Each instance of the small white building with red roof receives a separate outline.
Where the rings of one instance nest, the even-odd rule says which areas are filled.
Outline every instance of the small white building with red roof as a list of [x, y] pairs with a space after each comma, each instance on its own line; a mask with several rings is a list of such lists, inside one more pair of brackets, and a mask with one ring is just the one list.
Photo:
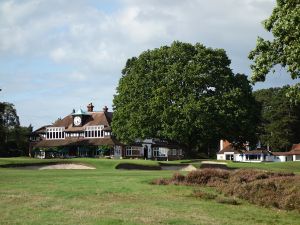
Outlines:
[[239, 162], [277, 162], [296, 161], [300, 161], [300, 144], [293, 144], [290, 151], [286, 152], [272, 152], [265, 149], [258, 148], [254, 150], [243, 150], [235, 148], [231, 143], [226, 140], [221, 140], [220, 143], [220, 149], [218, 153], [217, 154], [217, 160], [227, 160]]

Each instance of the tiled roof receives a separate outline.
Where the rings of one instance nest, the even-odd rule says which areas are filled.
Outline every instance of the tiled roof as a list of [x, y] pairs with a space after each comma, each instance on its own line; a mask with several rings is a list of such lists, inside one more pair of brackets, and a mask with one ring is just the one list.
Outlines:
[[46, 133], [46, 127], [50, 127], [53, 125], [47, 125], [43, 126], [35, 130], [35, 133]]
[[252, 150], [246, 151], [248, 150], [241, 151], [244, 152], [242, 153], [246, 155], [249, 154], [272, 154], [272, 153], [264, 149], [254, 149], [256, 150]]
[[107, 145], [111, 146], [116, 145], [123, 145], [115, 139], [113, 138], [68, 138], [64, 138], [66, 139], [46, 140], [42, 140], [34, 145], [34, 147], [47, 147], [66, 146], [74, 146], [91, 145], [95, 146], [102, 145]]
[[241, 154], [242, 152], [242, 150], [235, 149], [232, 144], [230, 144], [228, 145], [217, 153], [218, 154], [224, 154], [226, 152], [234, 152], [236, 154]]
[[287, 156], [292, 155], [291, 152], [273, 152], [271, 153], [275, 156]]
[[278, 156], [287, 156], [296, 155], [300, 155], [300, 144], [293, 144], [293, 145], [290, 151], [286, 152], [273, 152], [273, 155]]
[[293, 144], [291, 151], [300, 151], [300, 144]]
[[83, 126], [77, 127], [73, 126], [73, 114], [68, 115], [62, 119], [55, 121], [53, 125], [45, 126], [42, 127], [35, 131], [36, 132], [40, 132], [45, 131], [46, 127], [64, 127], [66, 132], [84, 131], [87, 126], [90, 126], [103, 125], [108, 131], [112, 120], [112, 112], [105, 112], [99, 111], [101, 112], [89, 112], [88, 115], [84, 115], [86, 116], [86, 120], [84, 120], [84, 122]]

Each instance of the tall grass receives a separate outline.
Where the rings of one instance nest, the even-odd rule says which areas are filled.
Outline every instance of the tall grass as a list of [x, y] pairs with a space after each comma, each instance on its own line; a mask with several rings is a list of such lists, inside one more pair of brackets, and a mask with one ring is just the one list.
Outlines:
[[175, 173], [171, 179], [159, 179], [151, 182], [155, 184], [161, 184], [168, 185], [166, 184], [196, 185], [213, 187], [227, 196], [234, 196], [248, 201], [251, 203], [268, 207], [272, 206], [280, 209], [291, 210], [296, 210], [300, 212], [300, 176], [291, 173], [277, 172], [270, 172], [258, 170], [241, 169], [236, 171], [229, 171], [217, 169], [202, 169], [204, 170], [193, 171], [184, 176]]

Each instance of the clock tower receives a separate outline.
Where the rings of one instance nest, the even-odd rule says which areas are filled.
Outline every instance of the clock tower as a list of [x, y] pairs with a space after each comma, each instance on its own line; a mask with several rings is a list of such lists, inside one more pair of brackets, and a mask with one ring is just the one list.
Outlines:
[[78, 111], [72, 114], [73, 118], [73, 126], [78, 127], [79, 127], [83, 126], [86, 114], [87, 116], [88, 114], [81, 109], [78, 110]]

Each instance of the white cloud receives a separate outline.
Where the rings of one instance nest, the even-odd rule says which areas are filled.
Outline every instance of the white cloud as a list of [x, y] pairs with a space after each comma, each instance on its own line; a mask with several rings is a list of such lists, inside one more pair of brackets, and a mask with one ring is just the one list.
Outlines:
[[[128, 58], [139, 55], [142, 51], [168, 44], [175, 40], [185, 41], [193, 43], [200, 42], [208, 46], [222, 48], [226, 50], [233, 61], [233, 67], [235, 72], [249, 73], [249, 61], [247, 57], [248, 53], [255, 45], [257, 35], [267, 35], [261, 25], [261, 21], [269, 16], [274, 5], [274, 0], [213, 0], [209, 1], [199, 0], [151, 0], [147, 1], [133, 0], [126, 0], [112, 1], [115, 6], [112, 10], [102, 9], [101, 5], [96, 7], [93, 1], [77, 0], [72, 1], [64, 0], [29, 0], [25, 1], [9, 0], [0, 1], [0, 63], [10, 59], [21, 58], [24, 62], [23, 67], [17, 66], [4, 69], [0, 73], [3, 89], [7, 91], [5, 96], [7, 101], [12, 101], [19, 107], [18, 111], [21, 115], [21, 123], [39, 125], [51, 122], [47, 108], [51, 108], [51, 114], [63, 116], [62, 112], [68, 112], [74, 107], [83, 106], [93, 100], [99, 104], [103, 103], [110, 106], [123, 67]], [[39, 120], [32, 116], [33, 106], [35, 101], [44, 106], [38, 109]], [[39, 65], [39, 59], [48, 60], [50, 65], [43, 67]], [[67, 71], [60, 71], [60, 67], [68, 67]], [[30, 69], [25, 69], [27, 63], [31, 64]], [[112, 4], [110, 0], [104, 4]]]
[[50, 57], [56, 62], [60, 62], [64, 60], [66, 56], [66, 50], [64, 48], [60, 47], [59, 48], [53, 49], [50, 53]]

